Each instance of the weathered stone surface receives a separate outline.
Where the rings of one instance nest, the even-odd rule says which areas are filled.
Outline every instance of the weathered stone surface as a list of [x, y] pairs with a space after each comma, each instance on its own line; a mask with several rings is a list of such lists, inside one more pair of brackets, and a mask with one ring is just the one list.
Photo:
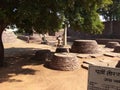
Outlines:
[[119, 46], [115, 46], [114, 48], [114, 52], [119, 53], [120, 53], [120, 44]]
[[115, 67], [118, 68], [120, 68], [120, 61], [118, 61]]
[[98, 53], [99, 52], [98, 47], [98, 45], [96, 41], [94, 40], [75, 40], [72, 46], [71, 51], [71, 52], [78, 53], [89, 54]]
[[78, 54], [77, 57], [80, 58], [89, 58], [91, 56], [88, 54]]
[[69, 48], [63, 47], [59, 47], [57, 48], [56, 49], [56, 53], [68, 52], [69, 54]]
[[2, 35], [3, 44], [4, 43], [12, 43], [17, 41], [17, 36], [13, 33], [15, 32], [9, 31], [4, 31]]
[[108, 63], [105, 63], [98, 60], [86, 60], [84, 61], [83, 62], [83, 63], [95, 65], [100, 66], [108, 66]]
[[91, 56], [90, 54], [91, 58], [95, 58], [100, 57], [103, 55], [101, 54], [92, 54]]
[[[92, 65], [101, 66], [107, 67], [111, 67], [115, 68], [115, 66], [120, 67], [120, 63], [117, 62], [119, 61], [115, 60], [114, 61], [112, 60], [104, 59], [106, 60], [84, 60], [81, 66], [86, 69], [88, 69], [90, 64]], [[118, 63], [118, 65], [116, 64]]]
[[20, 35], [16, 37], [19, 39], [27, 42], [28, 42], [29, 38], [29, 36], [26, 36]]
[[110, 53], [106, 53], [102, 55], [110, 57], [116, 57], [118, 55], [116, 54]]
[[120, 40], [118, 39], [96, 39], [97, 43], [100, 44], [104, 44], [105, 45], [109, 42], [119, 42], [120, 44]]
[[87, 69], [89, 68], [89, 64], [83, 63], [81, 66], [82, 68]]
[[25, 41], [29, 43], [41, 43], [42, 39], [41, 41], [41, 36], [37, 34], [34, 34], [31, 36], [32, 35], [28, 36], [24, 35], [20, 35], [16, 38], [18, 38]]
[[52, 61], [51, 59], [50, 67], [54, 69], [66, 71], [72, 70], [79, 69], [80, 66], [79, 61], [75, 55], [71, 53], [55, 53], [53, 56]]
[[115, 48], [114, 47], [119, 45], [119, 43], [117, 42], [108, 42], [105, 47], [111, 48]]

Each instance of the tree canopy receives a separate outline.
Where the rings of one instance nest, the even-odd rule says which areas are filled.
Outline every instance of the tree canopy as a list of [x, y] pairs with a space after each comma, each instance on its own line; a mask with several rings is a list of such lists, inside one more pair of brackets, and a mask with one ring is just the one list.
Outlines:
[[111, 0], [70, 0], [0, 0], [0, 64], [1, 64], [4, 58], [4, 51], [2, 41], [2, 33], [4, 29], [7, 25], [14, 24], [16, 24], [18, 27], [23, 29], [27, 31], [27, 32], [31, 32], [31, 29], [34, 28], [37, 32], [42, 33], [44, 33], [50, 31], [56, 31], [60, 28], [62, 28], [62, 25], [66, 23], [70, 25], [70, 27], [74, 29], [75, 30], [80, 30], [92, 33], [98, 33], [102, 32], [103, 28], [103, 26], [101, 22], [100, 23], [99, 15], [97, 11], [100, 8], [104, 8], [109, 4], [111, 3]]
[[59, 7], [58, 4], [57, 0], [51, 0], [53, 1], [47, 0], [29, 0], [25, 1], [27, 0], [22, 0], [22, 3], [21, 1], [20, 6], [17, 13], [18, 13], [18, 18], [20, 15], [20, 18], [18, 20], [17, 26], [21, 27], [19, 28], [24, 28], [28, 30], [31, 28], [34, 28], [37, 32], [42, 33], [44, 33], [50, 31], [56, 31], [60, 28], [62, 27], [63, 17], [61, 16], [59, 16], [59, 12], [60, 8], [57, 7]]
[[37, 1], [29, 0], [23, 0], [18, 4], [20, 4], [16, 11], [17, 11], [18, 18], [17, 19], [17, 23], [15, 24], [21, 28], [23, 28], [28, 31], [32, 29], [29, 29], [33, 27], [37, 32], [41, 33], [51, 31], [56, 31], [60, 29], [65, 22], [67, 22], [70, 26], [72, 28], [75, 30], [79, 30], [91, 33], [101, 33], [104, 27], [99, 18], [99, 15], [97, 11], [100, 8], [104, 8], [109, 4], [111, 3], [111, 0], [90, 0], [92, 1], [84, 0], [48, 0], [35, 0]]
[[120, 21], [120, 0], [111, 0], [114, 2], [106, 7], [108, 8], [101, 8], [99, 11], [102, 16], [103, 16], [106, 21]]
[[66, 16], [66, 18], [67, 16], [70, 22], [70, 24], [73, 29], [80, 30], [91, 33], [96, 33], [94, 34], [98, 33], [101, 33], [104, 27], [99, 18], [99, 14], [98, 14], [97, 10], [102, 7], [104, 8], [109, 4], [112, 2], [109, 0], [90, 0], [92, 1], [84, 0], [76, 0], [74, 4], [73, 8], [69, 9], [71, 8], [67, 8], [66, 12], [68, 12]]

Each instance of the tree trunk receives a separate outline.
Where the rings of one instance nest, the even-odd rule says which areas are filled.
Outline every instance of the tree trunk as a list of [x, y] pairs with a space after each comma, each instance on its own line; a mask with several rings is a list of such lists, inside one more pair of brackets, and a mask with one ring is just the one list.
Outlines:
[[2, 34], [4, 30], [7, 25], [8, 24], [3, 23], [5, 22], [0, 22], [0, 67], [2, 67], [4, 62], [4, 48], [2, 40]]
[[2, 40], [2, 34], [4, 29], [0, 28], [0, 67], [4, 66], [3, 65], [4, 59], [4, 48]]
[[65, 25], [63, 37], [63, 46], [66, 46], [67, 44], [67, 27], [68, 29], [67, 25]]

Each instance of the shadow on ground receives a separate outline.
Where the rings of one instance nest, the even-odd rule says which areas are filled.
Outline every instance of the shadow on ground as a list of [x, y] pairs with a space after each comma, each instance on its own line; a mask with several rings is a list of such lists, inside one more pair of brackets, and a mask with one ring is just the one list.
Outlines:
[[39, 65], [43, 64], [43, 62], [39, 60], [35, 60], [34, 58], [34, 54], [37, 49], [36, 50], [32, 48], [7, 48], [9, 49], [5, 49], [5, 56], [4, 65], [1, 69], [0, 67], [0, 83], [5, 82], [22, 82], [21, 80], [11, 79], [10, 78], [14, 76], [16, 76], [20, 74], [27, 75], [35, 75], [36, 70], [29, 68], [23, 68], [23, 66], [30, 65]]

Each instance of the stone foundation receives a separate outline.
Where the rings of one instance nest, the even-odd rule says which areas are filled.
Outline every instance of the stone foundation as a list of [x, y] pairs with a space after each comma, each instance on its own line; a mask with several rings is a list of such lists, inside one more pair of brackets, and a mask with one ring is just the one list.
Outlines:
[[98, 47], [98, 45], [96, 41], [94, 40], [75, 40], [71, 48], [71, 52], [76, 53], [88, 54], [92, 54], [97, 53], [99, 52]]
[[119, 45], [119, 43], [117, 42], [108, 42], [105, 47], [111, 48], [115, 48], [114, 47]]
[[97, 43], [100, 44], [104, 44], [105, 45], [109, 42], [119, 42], [120, 44], [120, 40], [118, 39], [96, 39]]
[[79, 61], [75, 55], [71, 53], [58, 53], [54, 54], [50, 64], [50, 67], [57, 70], [69, 71], [72, 70], [79, 69], [80, 66]]

